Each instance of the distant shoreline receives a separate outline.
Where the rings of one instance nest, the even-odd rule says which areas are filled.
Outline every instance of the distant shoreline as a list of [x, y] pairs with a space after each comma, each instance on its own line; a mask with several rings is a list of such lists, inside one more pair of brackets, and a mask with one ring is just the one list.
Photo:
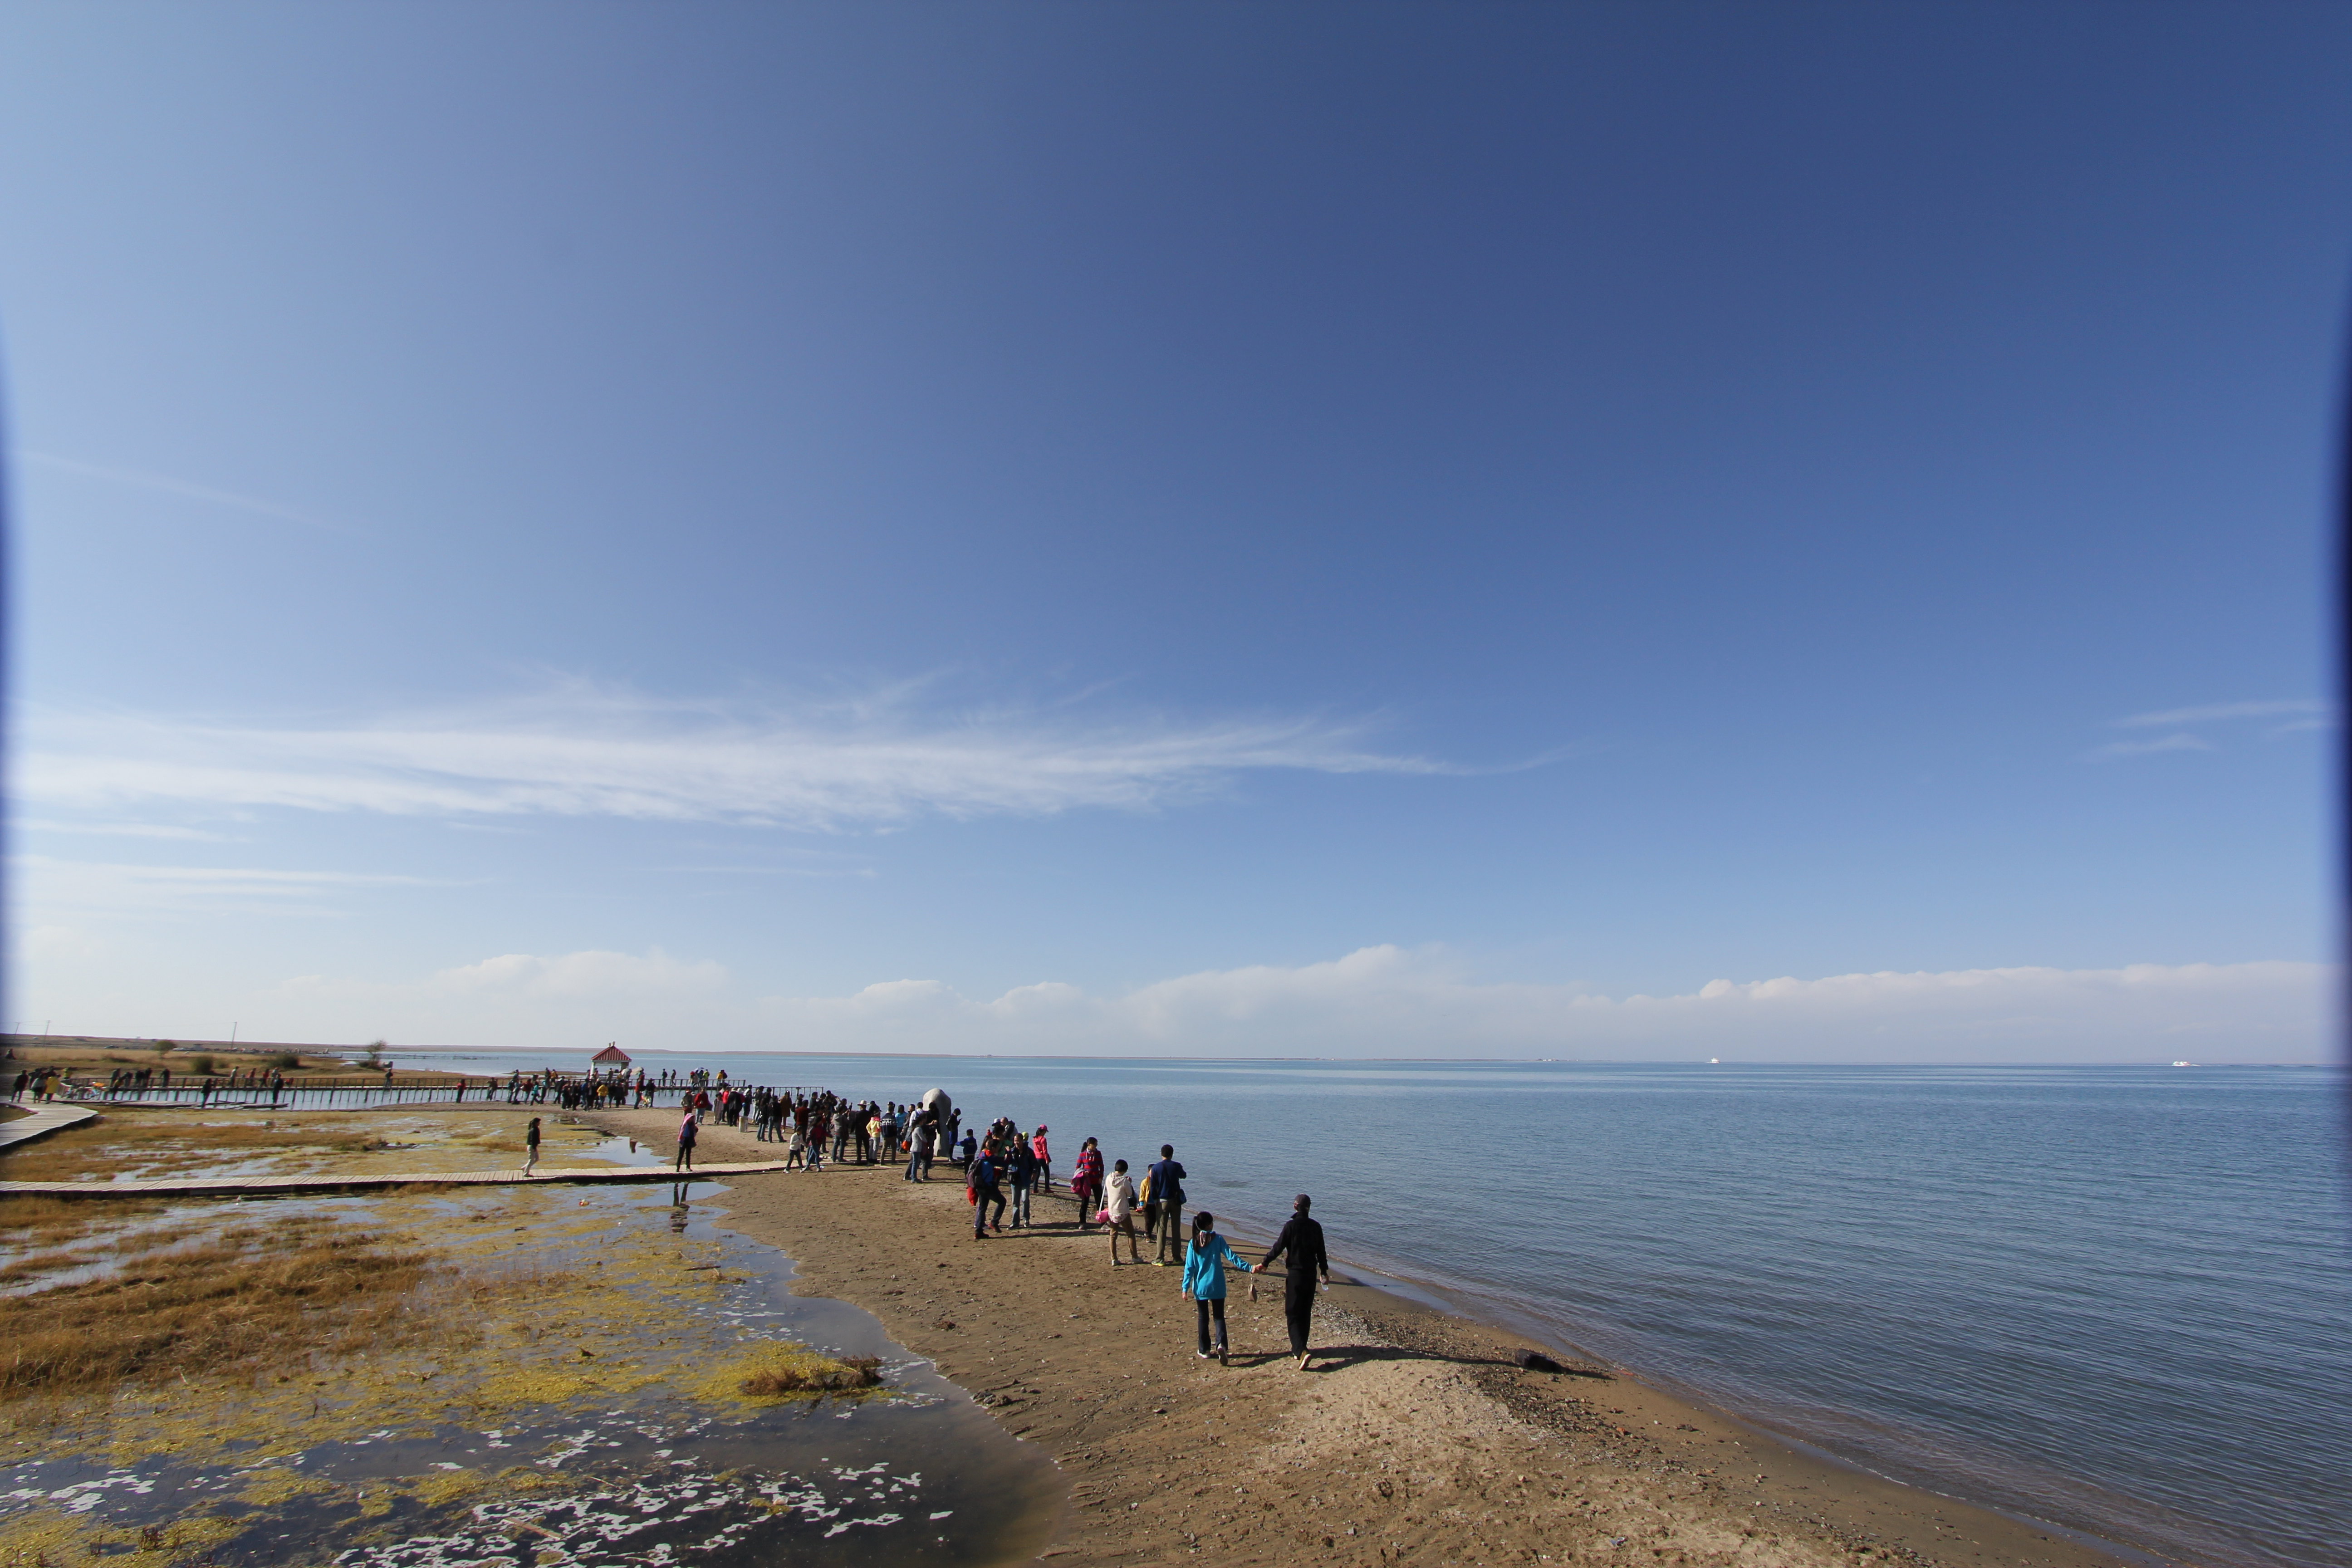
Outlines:
[[[1628, 1068], [1659, 1068], [1718, 1067], [1735, 1070], [1770, 1068], [2066, 1070], [2175, 1068], [2171, 1058], [2123, 1062], [2105, 1060], [2022, 1062], [1982, 1059], [1876, 1060], [1760, 1058], [1712, 1061], [1691, 1058], [1567, 1058], [1308, 1056], [1194, 1056], [1144, 1053], [965, 1053], [933, 1051], [799, 1050], [778, 1047], [746, 1048], [625, 1047], [630, 1057], [674, 1059], [783, 1058], [818, 1059], [1107, 1062], [1154, 1061], [1217, 1064], [1323, 1064]], [[365, 1053], [371, 1043], [328, 1044], [166, 1037], [113, 1037], [0, 1033], [0, 1048], [152, 1049], [161, 1039], [170, 1039], [177, 1050], [236, 1054], [264, 1054], [284, 1051], [323, 1056]], [[586, 1059], [600, 1047], [533, 1047], [385, 1044], [382, 1049], [390, 1058], [431, 1056], [528, 1056]], [[2352, 1073], [2352, 1065], [2330, 1058], [2297, 1060], [2199, 1062], [2179, 1070], [2327, 1069]]]

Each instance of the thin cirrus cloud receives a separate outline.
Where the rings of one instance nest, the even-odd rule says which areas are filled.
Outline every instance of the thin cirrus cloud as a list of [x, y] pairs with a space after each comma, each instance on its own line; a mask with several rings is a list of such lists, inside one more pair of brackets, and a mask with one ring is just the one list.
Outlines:
[[2160, 710], [2125, 717], [2112, 721], [2118, 728], [2171, 727], [2245, 719], [2290, 717], [2324, 724], [2332, 710], [2331, 705], [2317, 699], [2247, 701]]
[[82, 823], [27, 818], [16, 821], [13, 825], [19, 833], [47, 833], [90, 837], [111, 837], [198, 842], [231, 842], [233, 836], [179, 825], [107, 822]]
[[2108, 721], [2111, 728], [2132, 730], [2165, 729], [2172, 732], [2158, 737], [2121, 739], [2094, 748], [2085, 755], [2094, 760], [2109, 760], [2171, 752], [2216, 751], [2220, 748], [2201, 729], [2252, 721], [2274, 721], [2264, 730], [2267, 737], [2332, 728], [2337, 722], [2334, 704], [2316, 699], [2253, 700], [2179, 708], [2135, 714]]
[[508, 818], [541, 815], [761, 825], [830, 831], [892, 826], [922, 816], [1045, 816], [1086, 807], [1147, 809], [1213, 794], [1236, 774], [1259, 770], [1423, 774], [1466, 772], [1441, 762], [1372, 749], [1367, 723], [1311, 717], [1082, 724], [1066, 713], [993, 710], [948, 717], [919, 711], [902, 689], [841, 701], [786, 705], [655, 700], [579, 685], [531, 699], [422, 714], [323, 723], [211, 723], [143, 715], [30, 713], [18, 774], [19, 797], [85, 811], [287, 809]]
[[165, 475], [91, 463], [37, 450], [19, 449], [14, 454], [20, 461], [82, 478], [157, 492], [347, 536], [363, 537], [367, 531], [351, 523], [288, 507], [274, 501]]
[[437, 886], [429, 879], [400, 875], [226, 867], [194, 867], [70, 860], [37, 855], [11, 856], [19, 910], [37, 912], [42, 918], [98, 915], [209, 915], [231, 913], [333, 913], [326, 895], [355, 888]]

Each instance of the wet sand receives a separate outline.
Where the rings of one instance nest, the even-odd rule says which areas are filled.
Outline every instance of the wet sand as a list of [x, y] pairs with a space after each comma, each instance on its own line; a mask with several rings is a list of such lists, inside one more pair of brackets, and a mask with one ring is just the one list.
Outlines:
[[[1318, 1299], [1314, 1370], [1301, 1373], [1288, 1354], [1277, 1279], [1255, 1304], [1237, 1280], [1228, 1310], [1234, 1354], [1230, 1367], [1198, 1360], [1179, 1268], [1110, 1265], [1105, 1238], [1076, 1232], [1075, 1205], [1060, 1193], [1038, 1205], [1038, 1230], [973, 1241], [960, 1176], [944, 1163], [929, 1185], [907, 1184], [895, 1166], [737, 1177], [718, 1202], [731, 1229], [786, 1250], [798, 1267], [794, 1289], [854, 1302], [979, 1400], [1014, 1435], [1047, 1448], [1072, 1480], [1073, 1500], [1045, 1555], [1057, 1564], [1308, 1560], [1360, 1566], [1595, 1561], [1759, 1565], [1877, 1562], [2105, 1568], [2119, 1558], [2046, 1529], [1846, 1468], [1620, 1375], [1528, 1373], [1510, 1358], [1532, 1341], [1363, 1285], [1342, 1285]], [[583, 1118], [670, 1152], [675, 1110], [583, 1113]], [[709, 1124], [698, 1147], [706, 1161], [756, 1159], [776, 1146]]]

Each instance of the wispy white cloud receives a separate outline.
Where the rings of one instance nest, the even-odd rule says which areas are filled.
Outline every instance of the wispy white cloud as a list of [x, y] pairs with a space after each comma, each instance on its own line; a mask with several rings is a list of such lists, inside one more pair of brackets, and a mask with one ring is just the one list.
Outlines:
[[726, 984], [730, 974], [723, 965], [709, 961], [691, 963], [675, 960], [656, 947], [644, 957], [611, 951], [583, 951], [554, 957], [509, 953], [439, 973], [430, 982], [435, 990], [459, 994], [507, 994], [535, 998], [605, 997], [619, 995], [710, 991]]
[[1465, 771], [1426, 758], [1375, 749], [1369, 722], [1307, 716], [1084, 722], [1067, 711], [992, 709], [948, 715], [925, 709], [908, 688], [883, 689], [822, 702], [665, 701], [574, 682], [527, 699], [431, 712], [311, 722], [214, 722], [147, 715], [28, 711], [18, 774], [19, 797], [85, 810], [282, 807], [455, 816], [587, 816], [768, 825], [822, 830], [894, 826], [929, 814], [953, 818], [1047, 815], [1086, 807], [1147, 809], [1201, 797], [1251, 770], [1425, 774]]
[[19, 448], [15, 455], [19, 460], [58, 471], [234, 509], [321, 531], [352, 536], [363, 536], [369, 531], [356, 525], [291, 508], [269, 500], [184, 479], [131, 468], [95, 464], [41, 451]]
[[2114, 741], [2090, 749], [2084, 756], [2095, 762], [2170, 752], [2216, 751], [2216, 742], [2198, 729], [2248, 721], [2285, 719], [2289, 721], [2266, 727], [2263, 734], [2269, 739], [2294, 732], [2333, 727], [2336, 721], [2333, 704], [2316, 698], [2254, 700], [2179, 708], [2136, 714], [2107, 721], [2111, 728], [2132, 730], [2166, 729], [2173, 732], [2155, 739]]
[[2120, 757], [2180, 751], [2210, 751], [2214, 749], [2210, 742], [2192, 733], [2183, 731], [2147, 741], [2125, 741], [2110, 742], [2096, 748], [2092, 754], [2097, 757]]
[[324, 896], [348, 889], [437, 885], [428, 879], [399, 875], [245, 868], [166, 866], [75, 860], [36, 855], [11, 856], [16, 879], [13, 900], [21, 914], [37, 921], [100, 916], [333, 912]]
[[232, 836], [179, 825], [111, 822], [78, 823], [43, 819], [21, 819], [10, 825], [17, 832], [143, 838], [160, 840], [210, 842], [232, 842]]
[[1375, 946], [1321, 963], [1201, 971], [1107, 996], [1050, 980], [974, 999], [935, 979], [893, 979], [840, 995], [753, 997], [719, 965], [609, 952], [504, 956], [406, 983], [294, 981], [255, 1004], [276, 1015], [276, 1037], [346, 1038], [393, 1028], [400, 1039], [556, 1047], [607, 1039], [708, 1048], [1024, 1054], [1367, 1057], [1968, 1062], [2316, 1060], [2327, 1056], [2335, 969], [2306, 963], [2158, 965], [2080, 970], [2032, 967], [1714, 982], [1682, 994], [1612, 996], [1578, 985], [1477, 981], [1441, 951]]
[[2202, 723], [2287, 715], [2317, 716], [2332, 712], [2332, 704], [2315, 698], [2246, 701], [2160, 710], [2133, 715], [2111, 721], [2117, 728], [2165, 728]]

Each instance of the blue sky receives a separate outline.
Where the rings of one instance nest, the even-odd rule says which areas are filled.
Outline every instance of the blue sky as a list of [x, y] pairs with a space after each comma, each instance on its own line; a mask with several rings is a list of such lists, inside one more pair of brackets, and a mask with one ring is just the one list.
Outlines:
[[2324, 521], [2352, 220], [2352, 13], [2323, 6], [0, 6], [0, 300], [13, 452], [13, 1013], [68, 1031], [485, 1044], [1511, 1055], [2295, 1059], [2315, 1056], [2330, 945]]

